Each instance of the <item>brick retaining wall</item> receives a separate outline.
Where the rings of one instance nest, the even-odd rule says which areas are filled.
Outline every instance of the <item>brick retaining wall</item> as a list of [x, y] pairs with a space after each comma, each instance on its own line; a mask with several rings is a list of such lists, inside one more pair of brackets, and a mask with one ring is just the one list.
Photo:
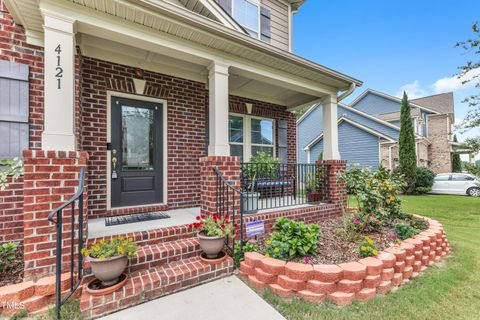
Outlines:
[[240, 273], [252, 286], [262, 290], [267, 288], [280, 297], [289, 298], [295, 295], [312, 302], [322, 302], [325, 298], [338, 305], [349, 305], [355, 300], [366, 301], [375, 298], [376, 294], [385, 294], [389, 291], [394, 290], [417, 276], [429, 266], [443, 259], [450, 251], [450, 246], [441, 224], [434, 220], [429, 220], [430, 228], [419, 234], [379, 253], [376, 257], [370, 257], [354, 262], [331, 265], [320, 264], [313, 265], [290, 262], [269, 258], [255, 252], [245, 253], [245, 260], [241, 262]]

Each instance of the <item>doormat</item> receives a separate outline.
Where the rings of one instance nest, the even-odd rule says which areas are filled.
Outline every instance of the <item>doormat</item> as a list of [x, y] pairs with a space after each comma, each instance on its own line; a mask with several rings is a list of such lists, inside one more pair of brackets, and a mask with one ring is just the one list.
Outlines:
[[144, 213], [127, 215], [111, 217], [105, 217], [105, 226], [111, 226], [125, 224], [154, 220], [165, 219], [170, 218], [170, 216], [163, 212], [153, 212], [149, 213]]

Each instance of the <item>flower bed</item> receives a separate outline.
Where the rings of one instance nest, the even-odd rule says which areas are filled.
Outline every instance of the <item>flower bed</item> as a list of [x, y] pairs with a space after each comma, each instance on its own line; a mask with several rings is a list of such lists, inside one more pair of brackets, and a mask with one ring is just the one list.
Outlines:
[[314, 265], [276, 259], [254, 252], [245, 252], [245, 260], [240, 263], [240, 275], [245, 277], [252, 286], [258, 289], [268, 288], [275, 294], [284, 298], [289, 298], [295, 295], [313, 302], [322, 302], [325, 298], [338, 305], [349, 305], [355, 300], [366, 301], [372, 299], [378, 294], [384, 294], [397, 288], [417, 276], [429, 266], [445, 257], [450, 251], [449, 243], [443, 230], [443, 226], [435, 220], [427, 219], [429, 225], [428, 229], [415, 236], [405, 240], [381, 251], [378, 255], [350, 262], [335, 264], [318, 264]]

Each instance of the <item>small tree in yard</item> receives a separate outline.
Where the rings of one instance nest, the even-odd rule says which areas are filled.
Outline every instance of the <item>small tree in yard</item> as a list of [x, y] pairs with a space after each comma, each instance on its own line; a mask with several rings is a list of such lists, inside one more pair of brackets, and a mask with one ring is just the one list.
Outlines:
[[[458, 153], [454, 153], [452, 156], [452, 172], [461, 172], [462, 170], [462, 166], [460, 156]], [[453, 140], [454, 142], [458, 142], [457, 136], [455, 134]]]
[[415, 139], [414, 131], [407, 94], [404, 91], [401, 107], [400, 124], [399, 147], [399, 165], [398, 169], [404, 177], [406, 183], [403, 191], [408, 194], [412, 193], [414, 189], [416, 180], [416, 162]]

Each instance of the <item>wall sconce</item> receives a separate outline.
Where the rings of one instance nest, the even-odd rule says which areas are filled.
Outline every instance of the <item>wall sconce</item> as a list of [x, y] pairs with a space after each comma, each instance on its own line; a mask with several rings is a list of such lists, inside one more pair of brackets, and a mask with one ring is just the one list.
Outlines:
[[244, 104], [246, 105], [247, 113], [250, 114], [252, 113], [253, 108], [253, 104], [249, 103]]

